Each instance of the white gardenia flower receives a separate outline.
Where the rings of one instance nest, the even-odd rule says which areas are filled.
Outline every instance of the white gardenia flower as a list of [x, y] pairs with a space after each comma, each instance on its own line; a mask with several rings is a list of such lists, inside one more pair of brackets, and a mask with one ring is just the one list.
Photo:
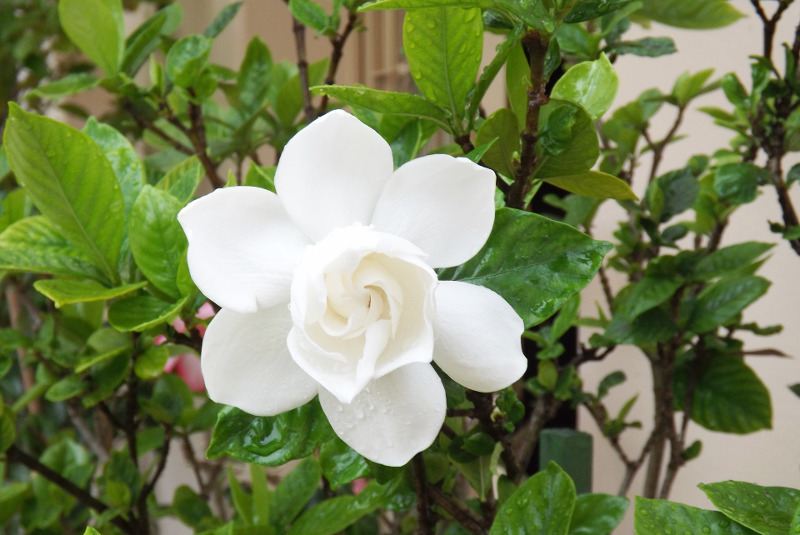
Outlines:
[[489, 236], [494, 220], [494, 173], [465, 159], [436, 154], [416, 159], [394, 170], [390, 146], [374, 131], [344, 111], [333, 111], [304, 128], [286, 146], [275, 174], [276, 195], [264, 189], [249, 187], [222, 188], [189, 204], [177, 216], [189, 239], [188, 265], [199, 290], [222, 307], [205, 334], [201, 358], [203, 375], [210, 398], [260, 416], [272, 416], [302, 405], [319, 395], [320, 404], [338, 436], [364, 457], [384, 465], [400, 466], [433, 443], [444, 421], [446, 409], [445, 389], [431, 362], [464, 387], [485, 393], [506, 387], [521, 377], [527, 364], [519, 345], [524, 323], [507, 302], [491, 290], [464, 282], [438, 281], [434, 268], [460, 265], [479, 251]]

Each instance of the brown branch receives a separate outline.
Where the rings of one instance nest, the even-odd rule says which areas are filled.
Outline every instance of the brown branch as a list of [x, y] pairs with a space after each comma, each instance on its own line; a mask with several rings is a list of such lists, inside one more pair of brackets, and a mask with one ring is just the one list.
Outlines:
[[[330, 64], [324, 82], [327, 86], [335, 83], [335, 79], [343, 54], [344, 47], [349, 37], [358, 25], [359, 20], [359, 16], [357, 12], [353, 10], [348, 10], [348, 19], [344, 29], [340, 33], [336, 33], [331, 39], [332, 50]], [[327, 110], [329, 99], [328, 95], [324, 94], [321, 99], [316, 115], [319, 116], [323, 115]]]
[[[16, 284], [12, 283], [7, 285], [5, 290], [6, 300], [8, 304], [8, 311], [10, 327], [21, 332], [20, 314], [21, 296], [23, 293]], [[26, 392], [33, 388], [35, 384], [34, 370], [26, 364], [25, 359], [27, 352], [25, 348], [20, 347], [16, 349], [18, 363], [23, 390]], [[41, 405], [38, 399], [32, 399], [27, 407], [31, 414], [39, 414], [41, 411]]]
[[[200, 160], [212, 187], [216, 189], [224, 186], [225, 182], [217, 173], [216, 165], [211, 160], [207, 151], [208, 147], [205, 128], [202, 115], [202, 106], [190, 100], [188, 106], [188, 110], [191, 128], [185, 131], [193, 145], [195, 149], [194, 153]], [[193, 100], [195, 96], [194, 90], [190, 88], [188, 91]]]
[[428, 496], [426, 489], [426, 480], [424, 460], [421, 452], [413, 458], [412, 464], [417, 498], [417, 506], [419, 526], [417, 533], [420, 535], [431, 535], [434, 533]]
[[453, 501], [437, 487], [434, 485], [428, 485], [427, 490], [429, 495], [433, 500], [437, 504], [462, 526], [474, 535], [486, 535], [488, 528], [483, 520], [472, 511], [461, 505]]
[[[316, 118], [316, 113], [311, 101], [310, 87], [308, 73], [308, 69], [309, 65], [307, 60], [306, 45], [305, 26], [300, 22], [296, 18], [292, 17], [293, 25], [293, 30], [298, 60], [297, 62], [298, 72], [301, 88], [303, 104], [303, 109], [306, 121], [310, 123]], [[287, 4], [289, 0], [285, 0]]]
[[[16, 445], [12, 445], [6, 452], [6, 457], [8, 461], [21, 464], [38, 473], [43, 477], [53, 483], [88, 507], [99, 513], [104, 513], [110, 507], [93, 496], [85, 489], [81, 488], [52, 469], [43, 464], [37, 459], [20, 450]], [[111, 519], [111, 523], [125, 533], [132, 535], [139, 535], [133, 524], [119, 516], [117, 516]]]
[[558, 410], [562, 403], [550, 394], [546, 394], [536, 398], [533, 409], [526, 417], [524, 425], [520, 428], [515, 437], [515, 463], [519, 468], [520, 472], [513, 475], [509, 470], [509, 476], [515, 483], [519, 483], [522, 475], [530, 462], [541, 432], [546, 422], [552, 418]]
[[122, 101], [125, 108], [140, 128], [151, 131], [160, 138], [170, 144], [174, 149], [187, 155], [193, 155], [194, 153], [191, 149], [185, 146], [170, 136], [162, 129], [156, 125], [145, 116], [139, 112], [130, 100], [126, 99]]

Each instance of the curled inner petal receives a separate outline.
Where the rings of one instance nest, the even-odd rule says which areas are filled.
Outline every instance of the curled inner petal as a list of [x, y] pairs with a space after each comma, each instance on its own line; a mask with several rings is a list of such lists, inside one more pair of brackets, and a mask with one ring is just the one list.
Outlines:
[[316, 245], [307, 249], [292, 284], [292, 312], [294, 325], [289, 337], [289, 347], [294, 359], [304, 370], [343, 402], [349, 402], [369, 382], [411, 362], [431, 362], [433, 346], [433, 294], [437, 280], [435, 274], [424, 262], [422, 252], [406, 240], [361, 226], [353, 226], [336, 230]]

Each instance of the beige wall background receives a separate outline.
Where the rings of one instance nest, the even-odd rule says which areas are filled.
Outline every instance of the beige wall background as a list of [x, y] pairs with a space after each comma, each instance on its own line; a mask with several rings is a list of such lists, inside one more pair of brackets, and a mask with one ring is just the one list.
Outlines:
[[[788, 385], [800, 382], [800, 366], [795, 358], [749, 357], [748, 362], [765, 382], [773, 395], [773, 430], [742, 436], [711, 433], [692, 425], [689, 438], [703, 441], [703, 454], [681, 471], [673, 488], [671, 499], [703, 507], [711, 507], [696, 484], [730, 479], [750, 481], [765, 485], [800, 486], [800, 400], [788, 390]], [[649, 31], [635, 26], [628, 36], [673, 36], [679, 53], [656, 59], [621, 56], [615, 65], [621, 82], [614, 108], [631, 100], [647, 88], [656, 87], [668, 92], [679, 73], [715, 67], [715, 78], [732, 71], [749, 87], [749, 54], [761, 53], [761, 26], [747, 0], [732, 0], [732, 4], [747, 16], [732, 26], [710, 32], [683, 31], [654, 25]], [[744, 209], [727, 233], [727, 241], [759, 240], [778, 243], [761, 273], [775, 282], [767, 295], [750, 308], [747, 319], [765, 325], [784, 323], [784, 332], [772, 337], [747, 339], [749, 349], [773, 347], [793, 356], [800, 353], [800, 327], [797, 316], [800, 311], [800, 258], [768, 231], [767, 221], [781, 219], [774, 193], [768, 192]], [[235, 20], [216, 40], [212, 54], [212, 61], [237, 67], [252, 36], [258, 35], [268, 44], [275, 59], [296, 59], [290, 16], [282, 0], [246, 0]], [[581, 370], [587, 389], [595, 389], [601, 378], [613, 370], [623, 370], [629, 381], [613, 390], [607, 401], [612, 412], [636, 392], [642, 393], [630, 417], [644, 422], [645, 430], [629, 430], [623, 435], [622, 444], [633, 457], [642, 447], [652, 415], [652, 404], [648, 396], [651, 382], [645, 359], [632, 347], [621, 347], [604, 362], [585, 365]], [[709, 154], [727, 145], [732, 134], [714, 125], [710, 118], [696, 111], [697, 106], [729, 107], [720, 91], [700, 98], [686, 118], [682, 131], [689, 137], [669, 147], [662, 167], [664, 171], [682, 166], [692, 154]], [[595, 435], [594, 491], [615, 493], [622, 479], [623, 467], [587, 414], [580, 412], [579, 427]], [[364, 82], [370, 67], [359, 64], [369, 52], [369, 38], [364, 34], [350, 41], [344, 56], [355, 60], [343, 62], [338, 79], [341, 83]], [[181, 0], [186, 12], [182, 33], [200, 32], [228, 0]], [[610, 239], [621, 213], [610, 201], [603, 206], [594, 233], [598, 238]], [[800, 17], [800, 4], [786, 11], [776, 42], [790, 41]], [[328, 43], [307, 32], [309, 57], [316, 60], [330, 53]], [[586, 313], [593, 313], [595, 301], [603, 302], [598, 285], [592, 284], [583, 297]], [[490, 93], [487, 109], [498, 107], [505, 101], [501, 86]], [[489, 58], [498, 38], [488, 35], [484, 53]], [[633, 533], [630, 509], [626, 522], [616, 533]], [[783, 69], [782, 52], [776, 46], [778, 67]], [[641, 488], [641, 476], [632, 486], [632, 495]], [[672, 117], [668, 113], [661, 128], [665, 132]], [[188, 479], [176, 472], [174, 484]], [[161, 490], [170, 497], [173, 485]], [[165, 533], [181, 533], [176, 525]], [[795, 187], [795, 202], [800, 204], [800, 198]], [[618, 289], [624, 281], [612, 280]], [[591, 332], [583, 331], [582, 338], [587, 339]]]

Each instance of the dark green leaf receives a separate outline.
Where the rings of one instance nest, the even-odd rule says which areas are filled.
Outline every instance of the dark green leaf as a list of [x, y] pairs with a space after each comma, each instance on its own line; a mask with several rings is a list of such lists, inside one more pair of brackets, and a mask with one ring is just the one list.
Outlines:
[[714, 180], [714, 189], [721, 201], [737, 204], [743, 204], [751, 202], [756, 198], [759, 184], [771, 182], [771, 176], [768, 171], [751, 163], [724, 164], [716, 170]]
[[[302, 91], [299, 74], [295, 72], [280, 88], [275, 99], [275, 103], [273, 107], [283, 125], [288, 126], [292, 126], [303, 108], [303, 102]], [[308, 66], [308, 80], [309, 86], [314, 86], [323, 82], [326, 73], [328, 69], [329, 60], [327, 58], [313, 63]], [[273, 70], [273, 77], [276, 71]]]
[[434, 103], [422, 97], [408, 93], [399, 93], [352, 86], [327, 85], [312, 87], [315, 94], [324, 94], [350, 105], [361, 107], [381, 113], [415, 117], [431, 120], [444, 129], [450, 131], [450, 126], [447, 112]]
[[412, 77], [423, 95], [451, 112], [458, 117], [464, 117], [467, 95], [474, 83], [481, 61], [483, 37], [483, 26], [480, 8], [440, 7], [411, 10], [406, 13], [403, 29], [403, 42]]
[[535, 173], [536, 178], [558, 177], [582, 173], [589, 170], [597, 160], [599, 153], [599, 143], [593, 121], [581, 107], [571, 102], [554, 99], [540, 109], [540, 139], [537, 147], [541, 161]]
[[620, 315], [627, 320], [632, 320], [641, 314], [663, 303], [672, 297], [682, 284], [681, 279], [673, 279], [661, 277], [650, 276], [646, 276], [638, 282], [632, 284], [620, 303], [615, 303], [615, 307]]
[[594, 198], [603, 199], [636, 200], [636, 195], [627, 183], [615, 176], [597, 171], [590, 170], [582, 173], [566, 176], [547, 177], [544, 181], [569, 192]]
[[633, 41], [622, 41], [609, 46], [608, 51], [612, 51], [618, 55], [629, 54], [645, 57], [657, 57], [672, 54], [677, 51], [673, 39], [668, 37], [647, 37]]
[[706, 281], [722, 276], [738, 272], [749, 266], [761, 256], [772, 248], [775, 244], [756, 242], [744, 242], [722, 248], [701, 259], [693, 272], [693, 276], [700, 280]]
[[185, 524], [190, 527], [195, 528], [201, 527], [208, 518], [213, 516], [207, 501], [186, 485], [181, 485], [174, 491], [172, 506], [177, 517]]
[[161, 42], [162, 38], [162, 31], [169, 18], [167, 9], [163, 9], [156, 13], [137, 28], [126, 41], [125, 46], [125, 52], [121, 63], [120, 70], [132, 78], [138, 71], [146, 59], [154, 52]]
[[500, 507], [490, 530], [490, 535], [567, 535], [576, 498], [575, 486], [567, 474], [552, 461], [545, 469], [531, 477], [516, 490]]
[[784, 535], [789, 533], [795, 511], [800, 505], [800, 490], [782, 487], [764, 487], [750, 483], [734, 481], [727, 481], [710, 484], [700, 484], [699, 488], [704, 491], [713, 504], [728, 517], [762, 535]]
[[481, 145], [495, 140], [483, 156], [483, 162], [493, 169], [509, 178], [515, 178], [515, 159], [519, 159], [520, 141], [517, 119], [513, 111], [507, 108], [501, 108], [492, 114], [483, 122], [476, 135], [475, 144]]
[[683, 169], [669, 172], [656, 178], [648, 187], [645, 197], [645, 203], [652, 215], [663, 223], [672, 217], [690, 208], [694, 203], [700, 190], [700, 185], [689, 167]]
[[42, 279], [34, 283], [35, 289], [53, 301], [57, 308], [67, 304], [96, 301], [104, 301], [126, 295], [146, 285], [146, 282], [134, 283], [111, 288], [106, 287], [96, 282], [90, 281], [82, 281], [63, 279]]
[[[692, 420], [709, 430], [740, 434], [744, 434], [771, 428], [772, 412], [769, 393], [764, 385], [752, 370], [740, 358], [727, 356], [716, 356], [705, 362], [697, 373], [693, 392], [691, 414]], [[678, 392], [675, 399], [684, 399]], [[686, 384], [688, 378], [681, 383]], [[676, 386], [681, 386], [680, 381]]]
[[562, 304], [586, 285], [594, 276], [604, 255], [611, 247], [610, 243], [596, 241], [573, 228], [538, 215], [507, 208], [496, 211], [494, 228], [485, 246], [468, 262], [458, 267], [441, 270], [439, 276], [440, 280], [460, 280], [488, 287], [503, 296], [518, 312], [527, 326], [539, 323], [555, 313]]
[[118, 73], [124, 50], [124, 30], [122, 4], [120, 0], [59, 0], [58, 5], [59, 20], [64, 31], [74, 44], [103, 70], [108, 77]]
[[279, 465], [293, 459], [305, 457], [322, 444], [333, 438], [334, 434], [316, 398], [312, 402], [293, 410], [274, 417], [258, 417], [250, 415], [232, 407], [225, 408], [220, 412], [207, 453], [208, 457], [213, 459], [226, 455], [248, 462], [271, 466]]
[[303, 513], [288, 531], [288, 535], [333, 535], [343, 530], [361, 518], [377, 509], [384, 502], [383, 489], [376, 481], [372, 481], [362, 492], [355, 496], [340, 496], [331, 498], [322, 502]]
[[222, 9], [212, 22], [205, 30], [203, 35], [208, 38], [213, 38], [220, 34], [234, 17], [242, 6], [243, 2], [239, 1], [228, 4]]
[[269, 49], [260, 38], [254, 37], [249, 44], [237, 78], [238, 98], [241, 110], [246, 115], [251, 115], [261, 108], [267, 100], [269, 93], [269, 85], [273, 62]]
[[699, 294], [690, 315], [689, 321], [687, 326], [692, 332], [701, 333], [707, 332], [734, 319], [742, 310], [764, 294], [771, 284], [768, 280], [755, 276], [742, 276], [734, 278], [724, 279], [709, 286]]
[[624, 497], [601, 494], [584, 494], [577, 496], [574, 510], [570, 522], [569, 535], [605, 535], [611, 533], [619, 524], [622, 520], [628, 507], [628, 499]]
[[483, 70], [469, 97], [468, 114], [467, 112], [470, 127], [481, 106], [483, 98], [502, 67], [505, 65], [510, 53], [518, 45], [523, 26], [518, 25], [509, 33], [504, 42], [497, 46], [495, 57], [492, 60]]
[[67, 241], [44, 216], [33, 216], [21, 220], [8, 227], [0, 236], [0, 269], [82, 277], [88, 277], [107, 283], [108, 279], [94, 266], [90, 258]]
[[185, 299], [173, 304], [149, 295], [139, 295], [116, 301], [112, 304], [108, 312], [108, 322], [116, 329], [123, 331], [135, 331], [140, 332], [146, 329], [171, 320], [177, 315], [184, 304]]
[[653, 500], [636, 496], [635, 507], [634, 527], [637, 535], [673, 535], [677, 532], [701, 533], [705, 535], [756, 535], [754, 532], [732, 521], [720, 512], [705, 510], [664, 500]]
[[318, 4], [310, 0], [289, 0], [289, 8], [294, 18], [306, 26], [313, 29], [319, 33], [323, 33], [329, 28], [330, 20], [324, 9]]
[[134, 206], [131, 215], [131, 227], [137, 230], [131, 235], [131, 250], [137, 265], [142, 272], [159, 290], [176, 299], [182, 294], [177, 285], [177, 273], [187, 245], [186, 236], [177, 220], [177, 215], [184, 204], [167, 193], [148, 185], [143, 189]]
[[319, 486], [321, 475], [320, 463], [313, 457], [308, 457], [283, 478], [276, 488], [274, 498], [275, 520], [280, 527], [288, 527], [297, 516], [305, 507]]
[[13, 444], [17, 437], [15, 425], [15, 420], [14, 413], [6, 408], [5, 407], [0, 415], [0, 453], [6, 452]]
[[662, 308], [653, 308], [630, 320], [626, 319], [623, 315], [614, 315], [603, 336], [618, 344], [632, 344], [641, 346], [667, 341], [678, 332], [678, 327], [667, 311]]
[[167, 54], [166, 61], [166, 72], [175, 85], [185, 88], [191, 87], [199, 78], [208, 61], [212, 40], [204, 36], [195, 34], [184, 37], [174, 43]]
[[83, 251], [111, 282], [119, 281], [117, 270], [125, 222], [123, 196], [113, 170], [100, 147], [84, 134], [56, 121], [24, 112], [18, 106], [11, 104], [4, 137], [5, 147], [17, 180], [23, 185], [36, 206], [61, 232], [71, 243]]

